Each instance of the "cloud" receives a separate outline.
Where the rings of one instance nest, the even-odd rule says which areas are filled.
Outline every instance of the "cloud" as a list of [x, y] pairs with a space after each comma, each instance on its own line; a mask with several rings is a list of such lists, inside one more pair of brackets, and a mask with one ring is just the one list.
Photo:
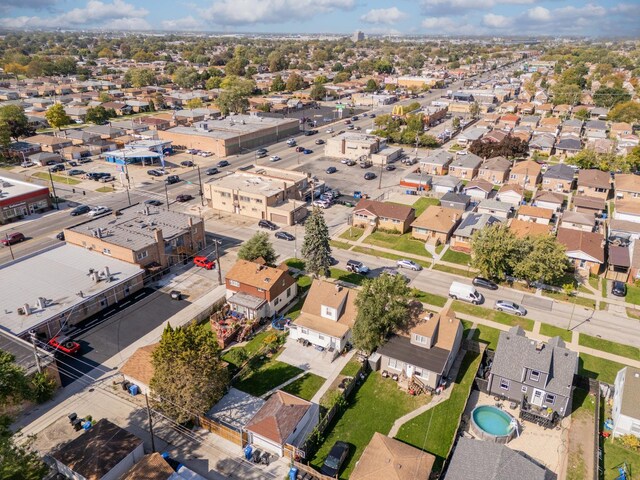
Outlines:
[[3, 0], [2, 5], [0, 5], [0, 9], [7, 10], [11, 8], [32, 9], [39, 9], [48, 8], [55, 4], [57, 0]]
[[551, 19], [551, 14], [550, 10], [544, 7], [538, 6], [537, 7], [530, 9], [526, 12], [527, 17], [531, 20], [544, 22]]
[[354, 8], [357, 0], [221, 0], [215, 2], [208, 8], [201, 11], [202, 17], [218, 25], [245, 25], [259, 23], [285, 23], [292, 20], [307, 20], [316, 14], [325, 13], [337, 10], [349, 10]]
[[492, 28], [496, 28], [501, 29], [510, 26], [512, 22], [512, 18], [501, 15], [491, 13], [483, 16], [482, 24], [486, 26]]
[[407, 14], [395, 7], [384, 9], [373, 9], [360, 17], [361, 21], [371, 24], [394, 24], [407, 18]]
[[496, 6], [503, 5], [526, 5], [535, 3], [537, 0], [423, 0], [419, 3], [424, 11], [433, 14], [439, 14], [450, 13], [473, 10], [487, 10]]
[[427, 30], [426, 34], [439, 35], [455, 35], [464, 32], [465, 35], [470, 35], [483, 34], [484, 32], [481, 28], [468, 22], [467, 16], [458, 16], [454, 17], [444, 16], [438, 17], [426, 17], [421, 23], [422, 27]]
[[201, 30], [205, 29], [205, 25], [203, 21], [195, 18], [190, 15], [189, 16], [177, 19], [171, 20], [165, 20], [161, 22], [163, 29], [168, 30]]

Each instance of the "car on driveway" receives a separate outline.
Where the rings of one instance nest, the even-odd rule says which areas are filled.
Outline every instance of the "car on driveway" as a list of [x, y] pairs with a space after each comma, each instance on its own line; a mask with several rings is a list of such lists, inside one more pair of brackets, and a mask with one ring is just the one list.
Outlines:
[[332, 174], [337, 172], [337, 168], [332, 166], [331, 166], [327, 168], [326, 171], [327, 174]]
[[147, 205], [156, 206], [160, 206], [164, 203], [156, 199], [149, 199], [144, 202]]
[[22, 242], [27, 239], [26, 238], [22, 233], [18, 232], [12, 232], [14, 233], [9, 233], [4, 235], [0, 240], [0, 244], [1, 243], [5, 246], [13, 245], [13, 244]]
[[627, 292], [627, 288], [625, 283], [621, 281], [613, 281], [612, 285], [612, 289], [611, 291], [614, 296], [623, 297], [625, 297]]
[[287, 232], [283, 231], [278, 231], [280, 232], [276, 232], [275, 237], [279, 239], [288, 240], [286, 241], [291, 241], [295, 240], [295, 237], [291, 234]]
[[524, 316], [527, 314], [527, 310], [523, 307], [519, 305], [514, 302], [506, 300], [497, 300], [495, 306], [496, 310], [501, 311], [505, 311], [504, 312], [513, 314], [517, 316]]
[[147, 171], [147, 174], [154, 177], [159, 177], [163, 176], [163, 172], [159, 170], [156, 169], [152, 169]]
[[260, 220], [258, 224], [259, 228], [264, 228], [270, 230], [277, 230], [278, 226], [274, 223], [268, 220]]
[[365, 172], [364, 179], [367, 180], [372, 180], [376, 178], [376, 174], [372, 172], [367, 172], [366, 174]]
[[71, 355], [78, 353], [81, 349], [81, 345], [68, 337], [59, 335], [49, 340], [48, 345], [56, 350], [58, 350], [66, 354]]
[[212, 167], [205, 170], [205, 172], [206, 175], [214, 175], [219, 173], [219, 172], [218, 168], [214, 167]]
[[225, 160], [222, 160], [218, 162], [217, 166], [218, 168], [222, 168], [230, 165], [230, 163], [229, 162]]
[[187, 160], [185, 161], [183, 161], [179, 164], [185, 167], [193, 167], [195, 165], [193, 161]]
[[498, 285], [494, 282], [488, 279], [481, 277], [478, 276], [473, 279], [472, 284], [477, 287], [486, 288], [490, 290], [496, 290], [498, 289]]
[[273, 162], [281, 160], [281, 159], [282, 158], [277, 155], [273, 155], [270, 157], [270, 161]]
[[337, 441], [332, 447], [320, 470], [322, 474], [332, 477], [337, 477], [341, 468], [349, 453], [350, 448], [348, 443]]
[[181, 195], [177, 195], [176, 200], [177, 202], [182, 203], [192, 200], [194, 198], [192, 195], [188, 194], [179, 194]]
[[72, 211], [71, 209], [70, 215], [72, 216], [76, 216], [84, 214], [89, 212], [91, 209], [89, 206], [85, 205], [77, 205]]
[[111, 212], [111, 208], [104, 206], [96, 206], [89, 211], [88, 214], [89, 217], [94, 217]]
[[204, 268], [207, 270], [211, 270], [214, 269], [216, 265], [215, 261], [209, 259], [205, 256], [197, 256], [193, 258], [194, 265]]
[[401, 259], [396, 262], [397, 267], [400, 268], [407, 268], [415, 271], [419, 271], [422, 270], [422, 266], [415, 262], [411, 260], [407, 259]]

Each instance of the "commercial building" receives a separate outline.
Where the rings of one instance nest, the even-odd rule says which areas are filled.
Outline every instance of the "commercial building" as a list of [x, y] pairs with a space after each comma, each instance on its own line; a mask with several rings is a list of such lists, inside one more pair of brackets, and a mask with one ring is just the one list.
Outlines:
[[209, 120], [197, 122], [192, 126], [179, 126], [165, 130], [160, 130], [156, 133], [161, 140], [172, 141], [174, 145], [180, 145], [210, 152], [219, 157], [224, 157], [278, 141], [300, 132], [299, 119], [292, 119], [265, 117], [250, 115], [234, 115], [221, 120]]
[[231, 174], [213, 179], [204, 184], [203, 188], [205, 197], [210, 207], [223, 212], [236, 214], [258, 219], [265, 219], [282, 225], [292, 225], [305, 217], [307, 213], [305, 199], [311, 187], [311, 182], [305, 173], [259, 166], [246, 170], [239, 170]]
[[52, 205], [48, 187], [43, 186], [21, 181], [6, 177], [0, 177], [0, 224], [6, 224], [21, 219], [30, 215], [43, 212], [50, 209]]
[[0, 291], [0, 308], [4, 313], [0, 317], [0, 328], [24, 339], [31, 329], [50, 338], [60, 331], [63, 325], [73, 325], [83, 320], [134, 293], [142, 288], [144, 272], [139, 266], [104, 256], [85, 248], [67, 244], [58, 244], [53, 247], [33, 255], [27, 256], [0, 266], [0, 277], [11, 281], [3, 282], [3, 287]]
[[384, 165], [400, 158], [403, 153], [403, 149], [399, 147], [389, 147], [384, 139], [372, 135], [348, 132], [328, 139], [325, 146], [325, 154], [327, 157], [357, 160], [366, 159], [375, 164]]
[[364, 33], [361, 31], [358, 30], [354, 32], [351, 39], [354, 42], [364, 41], [365, 37]]
[[202, 219], [178, 212], [165, 210], [145, 205], [135, 205], [105, 216], [90, 220], [65, 230], [65, 240], [70, 243], [118, 260], [143, 267], [150, 273], [159, 272], [202, 250], [206, 245], [204, 223]]

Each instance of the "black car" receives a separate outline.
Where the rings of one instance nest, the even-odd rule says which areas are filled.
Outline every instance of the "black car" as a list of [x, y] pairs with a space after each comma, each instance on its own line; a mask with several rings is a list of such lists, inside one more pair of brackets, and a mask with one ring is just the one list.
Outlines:
[[269, 151], [265, 148], [261, 148], [256, 151], [257, 156], [258, 155], [266, 155], [268, 152]]
[[220, 168], [225, 167], [230, 165], [230, 163], [229, 162], [225, 160], [222, 160], [218, 162], [217, 167]]
[[84, 214], [89, 212], [91, 209], [89, 206], [85, 205], [80, 205], [76, 207], [70, 212], [71, 217], [72, 216], [76, 216]]
[[266, 220], [260, 220], [258, 224], [259, 227], [264, 228], [271, 230], [277, 230], [278, 228], [276, 224], [270, 221]]
[[63, 231], [57, 234], [56, 237], [58, 240], [63, 241], [65, 240], [65, 236]]
[[49, 171], [53, 173], [56, 172], [63, 171], [65, 170], [65, 166], [61, 164], [57, 164], [50, 167]]
[[178, 175], [169, 175], [165, 180], [166, 184], [170, 185], [176, 183], [180, 182], [180, 179]]
[[348, 455], [350, 446], [346, 443], [338, 440], [332, 447], [320, 470], [322, 474], [332, 477], [336, 477]]
[[147, 205], [157, 206], [161, 206], [163, 204], [161, 201], [154, 199], [150, 199], [143, 202]]
[[627, 288], [625, 283], [621, 281], [613, 281], [612, 285], [612, 289], [611, 291], [613, 295], [620, 297], [625, 297], [627, 292]]
[[219, 172], [218, 168], [214, 167], [212, 167], [205, 170], [205, 172], [206, 175], [214, 175], [219, 173]]
[[152, 169], [147, 171], [147, 174], [151, 176], [158, 177], [162, 176], [163, 174], [160, 170]]
[[486, 288], [490, 290], [496, 290], [498, 289], [498, 285], [494, 282], [488, 279], [481, 277], [475, 277], [472, 282], [473, 285], [479, 287]]
[[194, 198], [192, 195], [186, 194], [181, 194], [176, 197], [176, 201], [181, 203], [189, 201], [193, 199]]
[[376, 178], [376, 174], [372, 172], [367, 172], [366, 174], [365, 172], [364, 179], [367, 180], [372, 180]]
[[327, 168], [326, 171], [327, 174], [332, 174], [336, 172], [337, 172], [337, 168], [333, 166], [331, 166]]
[[396, 169], [395, 165], [389, 164], [390, 165], [386, 165], [385, 170], [388, 171], [394, 171]]
[[193, 161], [187, 160], [188, 161], [183, 161], [179, 164], [185, 167], [193, 167], [195, 165]]
[[287, 232], [281, 231], [280, 231], [275, 234], [275, 236], [276, 238], [285, 240], [290, 241], [296, 240], [295, 239], [295, 237], [291, 234]]

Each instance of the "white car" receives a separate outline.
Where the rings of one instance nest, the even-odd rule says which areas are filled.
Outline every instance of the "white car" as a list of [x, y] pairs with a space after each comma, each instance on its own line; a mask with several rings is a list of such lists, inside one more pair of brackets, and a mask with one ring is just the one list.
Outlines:
[[326, 131], [326, 133], [333, 133], [334, 131], [334, 129], [332, 128], [328, 128]]
[[422, 266], [411, 260], [406, 259], [402, 259], [397, 261], [397, 267], [402, 268], [407, 268], [416, 271], [420, 271], [422, 268]]
[[317, 200], [312, 203], [313, 207], [317, 207], [325, 209], [329, 207], [330, 205], [330, 203], [326, 201], [322, 200]]
[[31, 161], [25, 161], [21, 163], [21, 167], [23, 168], [27, 168], [35, 165], [35, 163]]
[[104, 206], [98, 206], [93, 208], [89, 211], [87, 215], [90, 217], [93, 217], [111, 212], [111, 208]]
[[281, 160], [281, 159], [282, 158], [277, 155], [273, 155], [270, 157], [270, 161], [273, 162]]

